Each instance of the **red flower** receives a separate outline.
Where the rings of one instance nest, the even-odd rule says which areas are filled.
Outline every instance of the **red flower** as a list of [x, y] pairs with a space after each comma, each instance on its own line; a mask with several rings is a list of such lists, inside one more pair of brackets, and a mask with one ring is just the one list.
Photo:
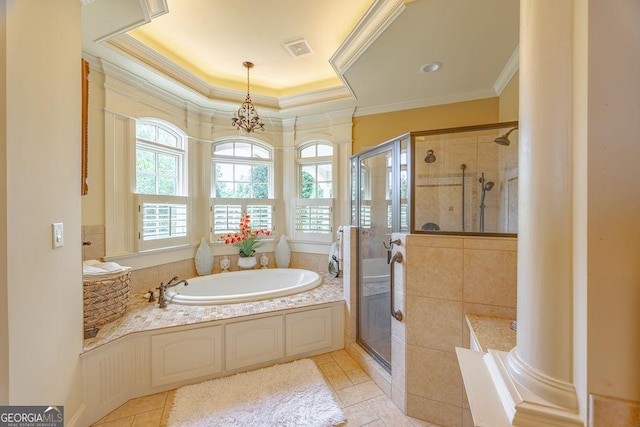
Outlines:
[[230, 233], [220, 236], [220, 239], [226, 244], [233, 244], [238, 247], [240, 256], [253, 256], [255, 249], [262, 243], [256, 240], [256, 237], [261, 235], [268, 236], [272, 233], [267, 229], [260, 229], [252, 230], [250, 224], [250, 215], [247, 214], [243, 214], [240, 219], [239, 224], [240, 233]]

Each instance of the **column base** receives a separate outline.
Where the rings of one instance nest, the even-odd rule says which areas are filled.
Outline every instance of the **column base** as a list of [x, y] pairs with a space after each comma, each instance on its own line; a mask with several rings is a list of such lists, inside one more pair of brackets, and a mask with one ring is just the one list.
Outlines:
[[[456, 348], [459, 362], [475, 426], [499, 427], [516, 425], [520, 427], [543, 427], [552, 425], [566, 427], [585, 426], [576, 407], [570, 408], [559, 405], [537, 395], [535, 391], [527, 388], [510, 375], [508, 366], [509, 362], [509, 353], [491, 350], [486, 354], [466, 349]], [[563, 383], [560, 394], [566, 398], [565, 392], [568, 384]]]

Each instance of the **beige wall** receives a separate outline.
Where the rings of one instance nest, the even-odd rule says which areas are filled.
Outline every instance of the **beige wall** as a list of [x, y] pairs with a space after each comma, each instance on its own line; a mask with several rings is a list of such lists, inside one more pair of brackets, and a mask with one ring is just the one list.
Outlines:
[[465, 126], [480, 124], [493, 123], [498, 121], [498, 109], [499, 101], [497, 97], [464, 102], [455, 103], [387, 113], [353, 117], [353, 153], [357, 153], [368, 147], [371, 147], [407, 132]]
[[[80, 225], [81, 221], [80, 195], [81, 87], [81, 34], [80, 3], [76, 0], [61, 0], [53, 2], [8, 1], [0, 3], [0, 13], [6, 14], [6, 27], [0, 28], [6, 43], [6, 54], [1, 56], [6, 72], [6, 92], [0, 98], [6, 120], [1, 141], [6, 141], [6, 155], [2, 156], [2, 171], [7, 180], [6, 193], [0, 193], [7, 216], [0, 216], [0, 228], [7, 230], [6, 239], [0, 236], [6, 246], [6, 270], [2, 269], [6, 287], [6, 306], [1, 306], [0, 325], [4, 329], [1, 335], [7, 338], [7, 345], [0, 348], [4, 353], [0, 359], [4, 361], [0, 378], [3, 404], [20, 405], [64, 405], [67, 421], [80, 409], [82, 398], [81, 374], [78, 355], [82, 350], [82, 298]], [[64, 247], [52, 249], [52, 225], [55, 221], [64, 223]]]
[[588, 16], [583, 17], [588, 24], [589, 40], [586, 65], [589, 71], [576, 66], [576, 73], [583, 77], [581, 90], [586, 92], [586, 108], [579, 124], [581, 138], [576, 140], [576, 156], [583, 164], [581, 176], [576, 176], [574, 189], [581, 194], [579, 205], [575, 207], [575, 215], [583, 217], [586, 228], [576, 232], [587, 236], [586, 265], [586, 269], [574, 284], [582, 289], [586, 284], [587, 306], [588, 392], [640, 402], [640, 188], [637, 184], [640, 153], [639, 99], [640, 95], [640, 58], [637, 54], [640, 37], [640, 3], [617, 0], [605, 4], [594, 1], [589, 2]]
[[105, 209], [104, 198], [105, 194], [104, 145], [104, 115], [103, 111], [105, 106], [104, 74], [92, 68], [89, 75], [89, 92], [88, 153], [88, 181], [89, 189], [88, 194], [82, 197], [82, 225], [103, 225], [105, 220]]
[[499, 122], [517, 121], [519, 114], [519, 71], [517, 71], [501, 93], [499, 97]]

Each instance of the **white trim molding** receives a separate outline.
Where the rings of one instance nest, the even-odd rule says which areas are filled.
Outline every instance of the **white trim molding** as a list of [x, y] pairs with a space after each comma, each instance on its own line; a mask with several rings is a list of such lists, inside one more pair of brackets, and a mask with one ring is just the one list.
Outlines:
[[[501, 351], [490, 350], [486, 353], [457, 347], [456, 350], [465, 388], [475, 425], [485, 427], [503, 427], [507, 426], [532, 427], [550, 426], [571, 427], [584, 425], [579, 413], [576, 394], [573, 385], [550, 377], [534, 370], [519, 359], [515, 348], [509, 353]], [[512, 370], [518, 370], [517, 376], [513, 376]], [[552, 397], [553, 401], [547, 399]]]

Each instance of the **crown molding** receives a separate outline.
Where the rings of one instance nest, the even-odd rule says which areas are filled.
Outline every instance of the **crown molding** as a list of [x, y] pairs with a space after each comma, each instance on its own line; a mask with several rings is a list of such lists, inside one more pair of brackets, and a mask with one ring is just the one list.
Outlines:
[[494, 92], [493, 88], [485, 89], [441, 96], [436, 96], [408, 101], [384, 104], [374, 106], [357, 108], [354, 117], [385, 113], [440, 105], [496, 97], [496, 93]]
[[[125, 55], [134, 61], [162, 76], [212, 101], [218, 101], [228, 104], [234, 104], [233, 108], [244, 100], [246, 93], [236, 90], [214, 87], [188, 71], [172, 62], [129, 35], [121, 34], [104, 43], [106, 47]], [[343, 85], [324, 89], [279, 98], [252, 93], [252, 100], [257, 107], [271, 109], [275, 111], [284, 111], [338, 101], [349, 101], [354, 99], [350, 91]]]
[[494, 89], [497, 95], [500, 95], [504, 89], [509, 83], [519, 68], [519, 44], [516, 48], [494, 84]]
[[149, 15], [153, 19], [169, 12], [168, 6], [166, 0], [146, 0], [146, 4]]
[[125, 55], [149, 68], [198, 93], [207, 97], [211, 96], [211, 87], [195, 76], [183, 68], [170, 61], [134, 38], [126, 34], [121, 34], [111, 39], [105, 43], [105, 46]]
[[365, 13], [361, 19], [345, 40], [332, 56], [329, 61], [338, 75], [343, 75], [350, 67], [369, 47], [400, 14], [405, 10], [405, 0], [376, 0]]

